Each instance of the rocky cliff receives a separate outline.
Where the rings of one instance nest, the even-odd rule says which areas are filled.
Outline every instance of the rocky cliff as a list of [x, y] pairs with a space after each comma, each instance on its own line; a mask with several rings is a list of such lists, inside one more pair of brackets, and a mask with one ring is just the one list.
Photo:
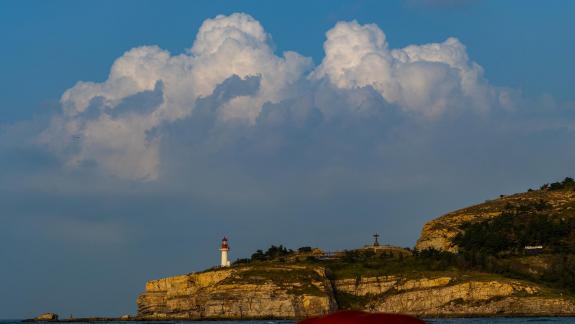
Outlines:
[[[575, 290], [575, 275], [572, 270], [575, 266], [575, 180], [568, 178], [561, 183], [557, 183], [524, 193], [505, 196], [447, 214], [425, 224], [414, 251], [406, 249], [361, 249], [345, 251], [325, 259], [321, 252], [303, 254], [273, 247], [265, 253], [260, 251], [259, 258], [232, 267], [151, 281], [147, 283], [145, 292], [138, 299], [138, 319], [207, 319], [302, 318], [347, 309], [413, 314], [418, 316], [575, 315], [575, 302], [572, 295]], [[541, 246], [537, 255], [525, 252], [527, 242], [535, 242]], [[493, 273], [502, 273], [525, 280], [512, 279]], [[271, 252], [283, 253], [279, 257]]]
[[510, 206], [517, 209], [527, 209], [535, 205], [543, 203], [547, 204], [550, 208], [545, 212], [550, 216], [563, 217], [567, 216], [571, 217], [575, 209], [575, 191], [570, 190], [537, 190], [506, 196], [502, 196], [497, 199], [487, 201], [483, 203], [452, 212], [432, 220], [425, 224], [416, 245], [416, 249], [421, 250], [429, 248], [452, 252], [458, 252], [458, 247], [452, 243], [452, 239], [460, 232], [463, 224], [483, 221], [500, 216], [504, 210]]
[[323, 268], [310, 266], [284, 265], [266, 265], [265, 267], [257, 266], [246, 266], [222, 269], [173, 277], [151, 281], [146, 284], [146, 290], [138, 299], [138, 317], [144, 319], [210, 319], [299, 318], [322, 315], [335, 310], [337, 306], [334, 297], [332, 288]]
[[389, 276], [336, 280], [334, 284], [338, 300], [341, 308], [352, 308], [380, 312], [403, 313], [426, 317], [431, 316], [471, 316], [514, 315], [575, 315], [575, 303], [569, 298], [564, 298], [561, 294], [531, 283], [483, 274], [444, 276], [434, 276], [426, 278], [412, 279], [400, 276]]
[[548, 288], [522, 281], [508, 279], [494, 275], [449, 273], [450, 274], [429, 273], [425, 277], [413, 278], [402, 275], [396, 275], [334, 279], [323, 268], [315, 266], [279, 265], [261, 265], [236, 267], [167, 278], [148, 282], [144, 293], [138, 299], [138, 319], [233, 319], [278, 318], [290, 319], [314, 316], [331, 312], [337, 309], [359, 309], [372, 311], [415, 314], [419, 316], [496, 315], [575, 315], [575, 303]]

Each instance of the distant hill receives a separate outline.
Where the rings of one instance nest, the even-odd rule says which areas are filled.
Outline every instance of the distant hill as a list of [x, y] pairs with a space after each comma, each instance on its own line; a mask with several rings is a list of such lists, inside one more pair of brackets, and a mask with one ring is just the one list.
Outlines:
[[537, 190], [505, 196], [446, 214], [425, 224], [415, 250], [422, 251], [428, 250], [448, 252], [461, 260], [463, 267], [534, 281], [575, 293], [575, 181], [570, 177], [562, 181], [544, 185]]
[[[433, 220], [425, 224], [416, 245], [416, 250], [434, 249], [442, 251], [459, 252], [459, 246], [454, 240], [458, 234], [462, 233], [467, 225], [490, 221], [501, 216], [510, 216], [521, 218], [532, 216], [541, 216], [553, 223], [564, 221], [568, 222], [575, 217], [575, 181], [569, 177], [563, 181], [544, 185], [539, 189], [511, 195], [503, 195], [496, 199], [486, 201], [480, 204], [454, 211]], [[568, 233], [554, 233], [558, 235], [562, 235], [564, 240], [570, 240], [571, 229]], [[526, 244], [543, 244], [548, 242], [539, 241]], [[552, 237], [541, 239], [553, 239]]]

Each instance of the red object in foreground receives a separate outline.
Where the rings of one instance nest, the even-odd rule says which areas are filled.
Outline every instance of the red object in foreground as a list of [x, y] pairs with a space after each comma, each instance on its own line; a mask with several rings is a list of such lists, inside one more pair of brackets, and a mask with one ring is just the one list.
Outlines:
[[397, 314], [374, 313], [370, 313], [358, 311], [342, 311], [334, 313], [325, 316], [306, 319], [298, 322], [298, 324], [424, 324], [425, 322], [412, 316]]

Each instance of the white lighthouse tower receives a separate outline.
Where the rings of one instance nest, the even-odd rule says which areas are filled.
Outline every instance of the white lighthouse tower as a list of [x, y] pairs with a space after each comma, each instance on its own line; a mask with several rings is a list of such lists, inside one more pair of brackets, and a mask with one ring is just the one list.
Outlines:
[[222, 240], [220, 251], [221, 251], [221, 267], [228, 267], [230, 266], [230, 262], [228, 259], [228, 253], [229, 249], [228, 240], [225, 236]]

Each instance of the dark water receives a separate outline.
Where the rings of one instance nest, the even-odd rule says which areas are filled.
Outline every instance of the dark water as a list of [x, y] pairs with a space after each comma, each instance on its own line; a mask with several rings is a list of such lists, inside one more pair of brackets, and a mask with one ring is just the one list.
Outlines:
[[[455, 324], [459, 323], [468, 324], [517, 324], [522, 323], [535, 324], [539, 323], [548, 324], [558, 324], [571, 323], [575, 324], [575, 317], [542, 317], [538, 318], [489, 318], [441, 319], [430, 319], [425, 321], [431, 324]], [[294, 324], [294, 321], [280, 320], [271, 320], [267, 321], [169, 321], [147, 322], [97, 322], [101, 324], [185, 324], [190, 324], [194, 323], [209, 324], [211, 323], [216, 324]], [[20, 320], [0, 320], [0, 324], [20, 324]], [[66, 324], [73, 324], [73, 322], [66, 322]], [[76, 324], [86, 324], [83, 322], [79, 322]]]
[[543, 323], [556, 324], [571, 323], [575, 323], [575, 317], [550, 317], [528, 318], [522, 317], [524, 318], [477, 318], [455, 319], [441, 319], [425, 320], [429, 323], [448, 324], [464, 323], [462, 324], [511, 324], [526, 323], [530, 324]]

